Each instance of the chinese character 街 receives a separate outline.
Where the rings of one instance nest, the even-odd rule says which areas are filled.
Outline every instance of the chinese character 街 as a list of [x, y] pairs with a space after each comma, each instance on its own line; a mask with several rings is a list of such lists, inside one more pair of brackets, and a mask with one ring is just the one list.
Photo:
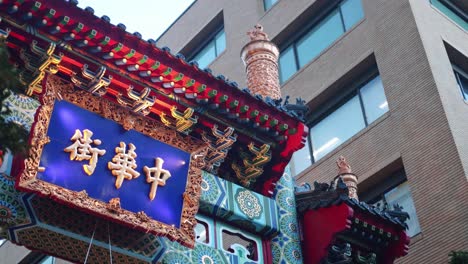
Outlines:
[[83, 165], [83, 169], [88, 175], [92, 175], [96, 167], [98, 159], [98, 156], [103, 156], [106, 152], [106, 150], [91, 147], [91, 143], [97, 146], [101, 144], [101, 140], [97, 139], [93, 140], [91, 139], [93, 132], [87, 129], [83, 129], [83, 134], [80, 130], [76, 129], [74, 134], [70, 140], [75, 142], [63, 150], [70, 153], [70, 160], [76, 160], [80, 161], [85, 160], [89, 160], [89, 165]]

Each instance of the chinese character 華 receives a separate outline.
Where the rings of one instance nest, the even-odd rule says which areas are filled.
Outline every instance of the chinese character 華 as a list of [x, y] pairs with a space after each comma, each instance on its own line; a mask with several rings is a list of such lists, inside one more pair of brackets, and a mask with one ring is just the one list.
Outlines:
[[136, 159], [137, 155], [135, 151], [136, 147], [131, 143], [128, 144], [129, 147], [128, 154], [126, 150], [126, 145], [124, 142], [120, 142], [120, 147], [115, 148], [116, 155], [112, 158], [112, 162], [108, 162], [108, 167], [116, 178], [115, 186], [118, 190], [122, 184], [124, 179], [131, 180], [140, 176], [140, 173], [134, 170], [137, 168]]

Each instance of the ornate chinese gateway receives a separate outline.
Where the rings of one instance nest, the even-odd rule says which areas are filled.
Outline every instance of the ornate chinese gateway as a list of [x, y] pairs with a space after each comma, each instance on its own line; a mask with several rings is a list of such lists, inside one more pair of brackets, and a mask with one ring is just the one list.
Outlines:
[[[30, 149], [27, 157], [13, 156], [9, 153], [2, 153], [0, 168], [0, 236], [30, 249], [79, 263], [316, 263], [333, 260], [331, 255], [342, 249], [336, 243], [356, 242], [347, 224], [338, 229], [322, 228], [328, 230], [319, 251], [311, 251], [303, 257], [302, 246], [313, 248], [309, 236], [319, 225], [315, 221], [331, 224], [327, 208], [313, 207], [316, 195], [332, 200], [340, 196], [340, 208], [350, 213], [340, 220], [359, 219], [352, 227], [382, 220], [380, 237], [387, 240], [374, 247], [365, 241], [359, 244], [372, 262], [373, 253], [389, 252], [380, 249], [395, 245], [395, 256], [403, 255], [406, 244], [403, 221], [369, 216], [370, 210], [358, 209], [352, 215], [349, 208], [363, 208], [357, 200], [357, 177], [340, 161], [343, 169], [337, 182], [341, 190], [327, 188], [324, 195], [310, 190], [304, 194], [294, 194], [294, 182], [286, 168], [294, 152], [305, 146], [308, 128], [302, 122], [307, 108], [302, 100], [290, 105], [287, 99], [282, 102], [278, 79], [278, 50], [258, 25], [249, 34], [251, 41], [243, 48], [242, 57], [246, 64], [249, 88], [242, 89], [222, 75], [214, 76], [210, 69], [200, 69], [196, 62], [187, 62], [181, 54], [171, 54], [169, 48], [157, 48], [154, 40], [143, 41], [140, 34], [126, 32], [124, 24], [112, 25], [108, 16], [96, 17], [92, 8], [79, 9], [76, 0], [0, 0], [0, 34], [6, 42], [13, 61], [21, 73], [20, 78], [26, 88], [23, 95], [11, 96], [9, 104], [13, 110], [11, 119], [30, 129]], [[309, 241], [301, 241], [300, 230], [306, 230], [305, 237]], [[350, 198], [342, 198], [342, 191], [349, 191]], [[296, 199], [299, 199], [299, 220], [296, 211]]]

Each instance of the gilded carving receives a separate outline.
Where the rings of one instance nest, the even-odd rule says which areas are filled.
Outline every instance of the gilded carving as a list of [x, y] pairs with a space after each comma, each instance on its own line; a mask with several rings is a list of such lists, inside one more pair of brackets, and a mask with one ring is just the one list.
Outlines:
[[136, 214], [139, 219], [144, 222], [147, 222], [151, 220], [150, 217], [148, 217], [144, 211], [141, 211]]
[[205, 132], [202, 133], [202, 139], [208, 144], [209, 148], [205, 161], [206, 163], [205, 170], [209, 172], [214, 173], [224, 160], [232, 146], [237, 139], [237, 135], [234, 132], [234, 128], [228, 127], [223, 131], [219, 130], [217, 124], [212, 127], [212, 137]]
[[38, 44], [36, 40], [33, 40], [30, 46], [30, 52], [23, 49], [20, 52], [20, 58], [23, 60], [25, 69], [24, 71], [20, 73], [20, 79], [23, 83], [28, 85], [27, 89], [26, 94], [30, 96], [34, 93], [41, 93], [42, 89], [42, 81], [47, 73], [52, 74], [56, 74], [58, 71], [58, 66], [62, 59], [63, 55], [62, 53], [57, 54], [59, 55], [54, 54], [56, 44], [51, 42], [47, 48], [48, 49], [43, 49], [36, 44]]
[[83, 169], [88, 175], [92, 175], [96, 167], [98, 159], [98, 156], [103, 156], [106, 152], [106, 150], [96, 148], [91, 146], [92, 143], [97, 146], [101, 144], [101, 140], [97, 139], [91, 139], [93, 132], [87, 129], [83, 130], [83, 134], [80, 130], [77, 129], [71, 139], [74, 143], [63, 150], [70, 153], [70, 160], [76, 160], [80, 161], [85, 160], [89, 160], [89, 165], [83, 165]]
[[121, 210], [120, 198], [115, 197], [117, 198], [112, 198], [109, 202], [107, 208], [109, 209], [107, 210], [113, 211], [117, 213], [120, 213], [122, 209]]
[[164, 161], [164, 160], [158, 157], [156, 158], [155, 159], [155, 166], [150, 168], [151, 167], [144, 166], [144, 170], [146, 177], [146, 182], [151, 184], [149, 196], [150, 200], [154, 200], [158, 186], [164, 186], [166, 185], [166, 181], [171, 177], [171, 173], [167, 170], [162, 168]]
[[103, 96], [107, 91], [107, 89], [111, 82], [112, 76], [105, 77], [106, 69], [104, 66], [100, 66], [97, 72], [94, 72], [89, 69], [87, 64], [85, 64], [82, 69], [81, 76], [75, 74], [71, 77], [71, 81], [78, 87], [99, 96]]
[[137, 168], [136, 159], [137, 155], [135, 151], [136, 149], [135, 145], [131, 143], [128, 144], [128, 151], [127, 148], [127, 144], [124, 142], [120, 142], [120, 146], [115, 148], [116, 155], [112, 159], [112, 161], [108, 162], [108, 168], [116, 178], [115, 185], [116, 189], [120, 189], [122, 185], [124, 179], [131, 180], [139, 177], [140, 173], [135, 170]]
[[[94, 96], [89, 92], [82, 90], [74, 91], [73, 86], [52, 75], [46, 77], [44, 81], [46, 88], [41, 97], [41, 105], [36, 114], [36, 120], [32, 128], [32, 145], [29, 151], [29, 155], [25, 162], [25, 168], [18, 181], [18, 188], [24, 191], [32, 191], [49, 197], [54, 200], [60, 201], [85, 211], [90, 211], [105, 218], [157, 235], [164, 236], [176, 241], [187, 247], [193, 247], [195, 239], [192, 224], [196, 222], [194, 217], [198, 210], [198, 203], [201, 192], [201, 169], [203, 168], [207, 147], [202, 141], [188, 136], [184, 136], [156, 121], [147, 118], [141, 115], [133, 115], [130, 110], [99, 97]], [[65, 100], [123, 125], [125, 117], [131, 115], [135, 118], [133, 129], [146, 135], [187, 152], [191, 154], [186, 190], [184, 194], [180, 229], [146, 217], [140, 213], [133, 213], [124, 209], [117, 210], [108, 203], [91, 198], [84, 192], [75, 192], [43, 181], [36, 178], [43, 149], [47, 141], [46, 137], [50, 119], [55, 102], [58, 98], [58, 93]]]
[[171, 107], [171, 117], [173, 118], [168, 117], [163, 111], [160, 116], [161, 120], [166, 126], [175, 128], [178, 131], [185, 134], [189, 134], [191, 130], [192, 126], [196, 124], [198, 120], [198, 116], [196, 116], [192, 117], [195, 111], [191, 108], [187, 108], [183, 113], [178, 111], [176, 106]]
[[128, 131], [129, 130], [133, 129], [135, 126], [135, 121], [136, 121], [134, 116], [132, 115], [128, 115], [122, 119], [123, 123], [123, 128]]
[[86, 190], [83, 190], [77, 193], [77, 197], [81, 198], [85, 198], [88, 197], [88, 192], [87, 194]]
[[133, 90], [133, 86], [130, 86], [127, 90], [127, 94], [128, 98], [119, 93], [117, 96], [117, 100], [122, 106], [126, 106], [132, 109], [136, 113], [140, 113], [144, 115], [148, 115], [151, 111], [151, 108], [154, 104], [156, 100], [156, 96], [150, 96], [151, 89], [148, 87], [146, 87], [139, 93]]
[[244, 154], [243, 167], [233, 162], [232, 166], [237, 178], [244, 187], [248, 187], [255, 182], [258, 177], [262, 175], [263, 171], [263, 166], [271, 160], [270, 145], [264, 144], [259, 148], [258, 148], [251, 142], [248, 147], [251, 154], [249, 155]]

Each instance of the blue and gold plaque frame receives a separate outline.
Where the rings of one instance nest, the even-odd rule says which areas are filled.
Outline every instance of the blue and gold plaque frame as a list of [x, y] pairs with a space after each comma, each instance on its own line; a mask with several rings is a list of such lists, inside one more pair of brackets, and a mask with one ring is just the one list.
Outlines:
[[[49, 76], [43, 80], [44, 91], [41, 96], [41, 105], [38, 110], [31, 130], [29, 155], [24, 164], [24, 169], [16, 183], [17, 188], [23, 191], [36, 193], [72, 207], [114, 222], [177, 241], [186, 247], [193, 247], [195, 239], [194, 234], [195, 216], [198, 210], [202, 179], [201, 174], [207, 147], [202, 141], [182, 134], [156, 121], [137, 114], [110, 101], [81, 90], [75, 90], [72, 85], [54, 76]], [[176, 155], [177, 161], [187, 168], [171, 175], [168, 170], [162, 170], [163, 160], [154, 156], [152, 168], [139, 164], [139, 170], [133, 177], [116, 180], [112, 156], [122, 148], [109, 148], [96, 154], [84, 161], [73, 156], [72, 140], [82, 133], [87, 134], [90, 143], [90, 131], [76, 120], [88, 120], [82, 116], [90, 116], [94, 119], [84, 126], [95, 126], [97, 131], [114, 127], [112, 134], [102, 134], [100, 140], [93, 143], [103, 148], [105, 142], [118, 140], [127, 142], [130, 149], [135, 148], [132, 142], [140, 140], [140, 146], [135, 147], [143, 153], [138, 161], [143, 161], [146, 155], [153, 157], [151, 151], [164, 155]], [[165, 211], [176, 214], [175, 220], [159, 219], [159, 214]], [[156, 195], [151, 180], [155, 181], [154, 171], [158, 171], [159, 188]], [[67, 130], [68, 124], [77, 124], [76, 134], [72, 135]], [[171, 157], [163, 166], [171, 166]], [[174, 207], [168, 205], [179, 201], [179, 205]], [[91, 134], [95, 140], [99, 137], [98, 133]], [[61, 123], [55, 120], [61, 118], [66, 121]], [[140, 187], [150, 182], [151, 187]], [[108, 185], [109, 181], [115, 181], [115, 185]], [[69, 114], [60, 109], [65, 107]], [[151, 148], [152, 141], [157, 146]], [[138, 203], [143, 203], [143, 207], [138, 207]], [[119, 135], [123, 136], [122, 140], [118, 139]], [[165, 173], [167, 177], [159, 177]], [[141, 202], [143, 195], [146, 200]]]

